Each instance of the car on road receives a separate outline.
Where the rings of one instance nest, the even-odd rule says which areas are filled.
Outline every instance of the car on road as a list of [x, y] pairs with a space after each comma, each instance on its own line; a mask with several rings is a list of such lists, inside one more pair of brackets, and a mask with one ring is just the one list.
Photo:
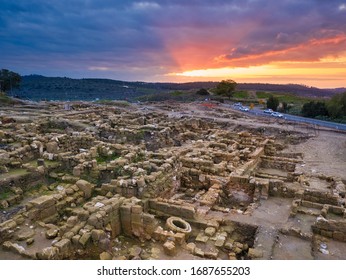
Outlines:
[[272, 114], [274, 111], [271, 109], [266, 109], [262, 112], [269, 114]]
[[232, 106], [237, 107], [242, 107], [242, 103], [238, 102], [239, 103], [236, 103]]
[[241, 109], [239, 110], [246, 112], [250, 111], [248, 110], [250, 109], [244, 106], [242, 106], [238, 108]]
[[276, 117], [283, 118], [283, 114], [282, 114], [278, 112], [273, 112], [272, 111], [271, 116]]

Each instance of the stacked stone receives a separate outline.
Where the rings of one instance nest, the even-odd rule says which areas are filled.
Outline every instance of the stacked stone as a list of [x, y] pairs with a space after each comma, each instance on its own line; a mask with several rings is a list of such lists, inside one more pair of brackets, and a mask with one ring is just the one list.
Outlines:
[[204, 195], [203, 194], [199, 200], [199, 201], [201, 205], [205, 205], [209, 207], [211, 207], [218, 202], [219, 198], [220, 195], [222, 191], [222, 187], [220, 184], [216, 183], [212, 185]]
[[[11, 187], [10, 190], [11, 194], [7, 197], [4, 199], [0, 200], [0, 209], [5, 209], [11, 206], [18, 204], [23, 198], [23, 190], [19, 187], [13, 186], [15, 187]], [[0, 185], [0, 189], [1, 191], [1, 187]]]
[[53, 195], [57, 202], [56, 204], [57, 212], [61, 215], [65, 214], [66, 208], [70, 208], [69, 207], [73, 208], [82, 203], [88, 198], [82, 190], [75, 184], [64, 184], [63, 186], [61, 185], [57, 187], [58, 191], [58, 193]]
[[80, 180], [75, 184], [66, 185], [62, 186], [58, 186], [58, 193], [50, 195], [45, 195], [32, 200], [26, 204], [26, 214], [29, 219], [34, 221], [39, 220], [43, 220], [52, 219], [52, 221], [56, 220], [58, 214], [63, 215], [68, 207], [75, 207], [91, 197], [94, 186], [88, 182], [83, 180]]
[[77, 208], [72, 211], [72, 215], [69, 217], [64, 225], [60, 227], [52, 227], [50, 226], [46, 233], [46, 238], [55, 238], [52, 243], [54, 246], [45, 248], [38, 254], [38, 258], [49, 259], [58, 259], [65, 258], [71, 255], [72, 252], [79, 248], [87, 249], [91, 246], [97, 246], [104, 250], [109, 250], [110, 238], [114, 238], [121, 233], [120, 212], [120, 207], [124, 200], [124, 198], [117, 196], [110, 199], [100, 196], [99, 196], [92, 199], [91, 201], [84, 204], [83, 208]]
[[342, 204], [342, 200], [340, 196], [338, 194], [328, 193], [317, 190], [306, 189], [305, 191], [304, 189], [303, 198], [301, 199], [305, 200], [322, 204], [326, 204], [338, 206]]
[[181, 178], [180, 185], [181, 183], [181, 188], [196, 189], [207, 189], [210, 185], [210, 179], [211, 175], [207, 175], [202, 173], [202, 171], [192, 168], [191, 169], [187, 168], [182, 168], [181, 171]]
[[154, 216], [143, 212], [143, 206], [139, 205], [140, 201], [136, 199], [129, 199], [122, 205], [120, 209], [121, 221], [122, 228], [125, 235], [130, 236], [135, 236], [141, 239], [146, 239], [148, 240], [152, 238], [152, 235], [155, 230], [157, 226], [157, 222]]
[[191, 220], [195, 218], [196, 212], [195, 206], [192, 205], [178, 200], [153, 199], [149, 199], [149, 204], [150, 210], [151, 210], [161, 215], [166, 216], [175, 216]]
[[85, 149], [89, 149], [94, 146], [95, 140], [96, 139], [87, 133], [81, 132], [73, 132], [71, 136], [67, 135], [63, 137], [59, 138], [59, 145], [63, 151], [72, 151], [78, 153], [80, 149], [81, 148]]
[[276, 179], [269, 179], [269, 195], [272, 196], [290, 198], [294, 198], [301, 189], [299, 186], [291, 185], [286, 185], [284, 181]]
[[318, 234], [339, 241], [346, 242], [346, 221], [344, 220], [342, 221], [328, 220], [322, 217], [318, 217], [314, 225], [312, 225], [312, 231], [316, 234]]
[[267, 179], [258, 178], [254, 178], [250, 180], [249, 184], [255, 188], [255, 194], [256, 199], [268, 199], [269, 193], [269, 180]]
[[[18, 148], [11, 152], [8, 152], [8, 158], [10, 158], [10, 160], [8, 164], [13, 167], [20, 167], [20, 164], [22, 164], [24, 160], [25, 161], [29, 161], [34, 159], [35, 157], [35, 149], [34, 149], [29, 145], [25, 145], [22, 147]], [[13, 165], [17, 165], [18, 166], [13, 166]]]
[[296, 164], [301, 162], [301, 160], [300, 160], [289, 158], [278, 157], [262, 156], [261, 159], [262, 159], [261, 163], [261, 167], [266, 168], [272, 168], [282, 170], [289, 172], [294, 172], [295, 170]]
[[26, 214], [30, 220], [35, 220], [33, 221], [42, 220], [57, 214], [57, 210], [56, 205], [57, 201], [54, 195], [45, 195], [34, 199], [29, 202], [26, 206], [27, 212]]

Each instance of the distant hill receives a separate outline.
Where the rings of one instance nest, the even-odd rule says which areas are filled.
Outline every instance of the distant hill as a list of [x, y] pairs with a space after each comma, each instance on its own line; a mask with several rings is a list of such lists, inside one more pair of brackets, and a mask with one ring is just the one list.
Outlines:
[[[64, 77], [47, 77], [39, 75], [30, 75], [28, 76], [23, 76], [20, 88], [13, 90], [11, 94], [16, 97], [24, 99], [37, 100], [88, 100], [107, 99], [132, 100], [144, 95], [149, 95], [172, 92], [173, 91], [193, 91], [202, 88], [210, 89], [215, 87], [219, 82], [201, 82], [179, 83], [159, 83], [131, 82], [107, 79], [75, 79]], [[277, 92], [290, 93], [307, 96], [329, 97], [333, 94], [346, 91], [346, 89], [322, 89], [292, 84], [284, 85], [253, 83], [239, 83], [237, 89], [241, 90], [268, 91]]]
[[303, 96], [316, 97], [329, 97], [332, 95], [340, 92], [339, 89], [322, 89], [314, 87], [309, 87], [304, 85], [292, 84], [283, 85], [279, 84], [273, 84], [253, 83], [243, 83], [238, 85], [238, 89], [245, 90], [265, 91], [268, 92], [287, 93], [291, 93]]

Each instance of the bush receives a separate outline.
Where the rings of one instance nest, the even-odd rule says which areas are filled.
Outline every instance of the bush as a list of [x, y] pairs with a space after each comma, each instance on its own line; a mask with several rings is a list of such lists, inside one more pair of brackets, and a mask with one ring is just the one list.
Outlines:
[[333, 117], [334, 118], [342, 118], [346, 116], [346, 92], [343, 92], [345, 93], [334, 95], [331, 99], [331, 100], [327, 102], [327, 108], [329, 115]]
[[202, 88], [200, 89], [195, 93], [198, 95], [206, 96], [210, 95], [208, 91], [206, 89]]
[[277, 98], [272, 95], [268, 98], [267, 103], [267, 108], [269, 109], [273, 109], [271, 110], [276, 111], [279, 104], [279, 102], [278, 98]]
[[310, 101], [312, 102], [305, 103], [302, 108], [301, 112], [304, 117], [309, 117], [314, 118], [317, 116], [329, 116], [329, 114], [327, 110], [326, 105], [324, 102], [318, 102]]

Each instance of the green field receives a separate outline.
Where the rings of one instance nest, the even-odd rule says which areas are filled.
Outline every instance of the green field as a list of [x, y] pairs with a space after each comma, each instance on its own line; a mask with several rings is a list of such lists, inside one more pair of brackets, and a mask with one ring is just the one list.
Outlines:
[[239, 99], [249, 99], [250, 97], [250, 96], [248, 92], [249, 91], [238, 91], [234, 93], [233, 96], [234, 98]]
[[271, 95], [279, 99], [280, 102], [292, 103], [301, 104], [312, 101], [321, 100], [321, 98], [319, 98], [300, 96], [295, 94], [289, 93], [281, 93], [261, 92], [256, 92], [256, 94], [257, 98], [262, 99], [266, 99], [270, 97]]

